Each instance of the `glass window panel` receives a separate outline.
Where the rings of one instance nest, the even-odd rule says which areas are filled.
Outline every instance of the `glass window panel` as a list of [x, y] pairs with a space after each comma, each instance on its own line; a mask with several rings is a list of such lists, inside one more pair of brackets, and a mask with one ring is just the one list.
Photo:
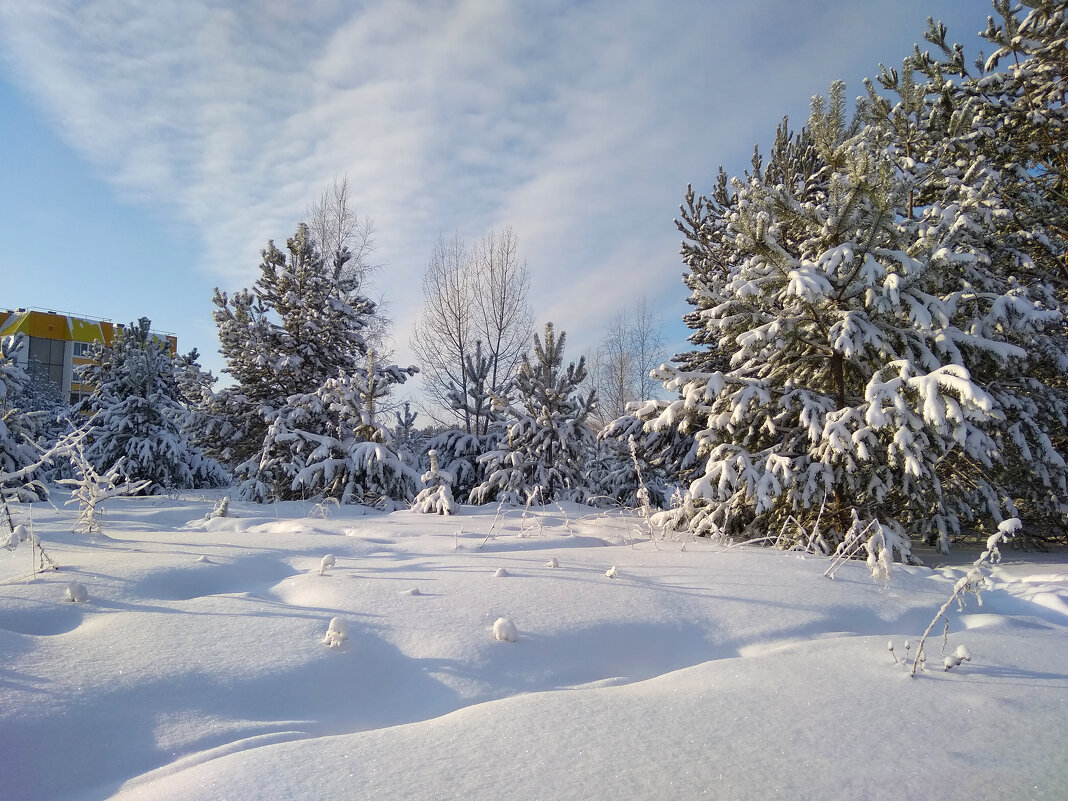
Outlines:
[[29, 359], [38, 361], [43, 364], [47, 364], [49, 360], [49, 350], [48, 341], [37, 337], [30, 337], [30, 342]]

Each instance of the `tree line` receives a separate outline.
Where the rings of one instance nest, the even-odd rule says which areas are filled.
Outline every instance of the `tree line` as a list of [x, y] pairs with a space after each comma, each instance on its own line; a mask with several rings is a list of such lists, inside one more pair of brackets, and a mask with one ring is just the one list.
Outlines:
[[[914, 537], [947, 549], [953, 537], [1018, 516], [1042, 532], [1064, 532], [1068, 515], [1068, 470], [1064, 459], [1068, 420], [1066, 121], [1064, 98], [1068, 3], [1038, 0], [1022, 10], [997, 0], [985, 36], [993, 54], [971, 65], [942, 25], [930, 20], [925, 42], [895, 68], [883, 68], [853, 105], [839, 82], [813, 101], [807, 123], [795, 132], [784, 118], [765, 156], [758, 149], [745, 173], [732, 177], [722, 170], [707, 194], [687, 188], [679, 216], [691, 349], [665, 363], [660, 323], [642, 298], [611, 320], [595, 354], [565, 362], [566, 335], [547, 322], [535, 335], [529, 274], [514, 230], [492, 231], [471, 247], [458, 235], [436, 242], [423, 279], [423, 311], [410, 336], [419, 367], [392, 364], [384, 309], [368, 296], [374, 227], [351, 208], [347, 180], [333, 183], [282, 249], [268, 243], [253, 287], [213, 296], [221, 351], [233, 384], [217, 391], [192, 354], [175, 360], [156, 352], [144, 320], [97, 353], [85, 435], [95, 458], [162, 489], [233, 482], [237, 496], [254, 501], [316, 497], [452, 513], [456, 501], [529, 503], [562, 500], [660, 507], [655, 523], [712, 537], [760, 539], [826, 552], [855, 541], [907, 561]], [[0, 347], [0, 479], [6, 495], [28, 494], [25, 468], [37, 455], [29, 443], [47, 439], [46, 413], [30, 410], [30, 383], [11, 358], [16, 342]], [[417, 372], [423, 380], [428, 426], [390, 397]]]

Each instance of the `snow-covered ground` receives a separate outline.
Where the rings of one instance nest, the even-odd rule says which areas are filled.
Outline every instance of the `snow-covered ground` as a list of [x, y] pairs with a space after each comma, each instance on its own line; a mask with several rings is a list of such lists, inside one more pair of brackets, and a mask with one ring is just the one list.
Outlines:
[[[62, 570], [31, 575], [30, 546], [0, 553], [0, 798], [10, 801], [49, 799], [518, 799], [1068, 799], [1068, 556], [1007, 551], [982, 599], [949, 612], [948, 652], [966, 645], [972, 660], [944, 673], [941, 622], [928, 645], [930, 668], [912, 680], [887, 647], [903, 658], [905, 640], [916, 642], [974, 554], [955, 554], [952, 568], [895, 567], [889, 587], [873, 582], [862, 563], [848, 563], [829, 581], [826, 560], [761, 549], [720, 547], [690, 540], [651, 542], [639, 534], [639, 521], [571, 505], [527, 514], [486, 507], [448, 518], [299, 504], [231, 505], [233, 517], [205, 519], [213, 499], [186, 497], [112, 500], [103, 537], [71, 534], [71, 509], [34, 504], [32, 527]], [[66, 600], [71, 581], [84, 585], [85, 603]]]

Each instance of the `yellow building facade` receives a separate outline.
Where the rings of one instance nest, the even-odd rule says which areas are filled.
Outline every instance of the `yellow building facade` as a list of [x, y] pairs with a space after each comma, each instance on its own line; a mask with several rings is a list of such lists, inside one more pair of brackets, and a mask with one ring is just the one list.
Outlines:
[[[23, 345], [16, 353], [16, 360], [26, 370], [33, 363], [74, 403], [91, 393], [92, 387], [81, 381], [81, 367], [92, 363], [91, 354], [94, 343], [101, 342], [110, 347], [117, 329], [124, 328], [123, 324], [115, 324], [108, 320], [35, 309], [16, 308], [12, 309], [0, 309], [0, 338], [22, 333], [24, 337]], [[153, 332], [154, 336], [166, 343], [172, 355], [177, 353], [177, 337], [170, 333]]]

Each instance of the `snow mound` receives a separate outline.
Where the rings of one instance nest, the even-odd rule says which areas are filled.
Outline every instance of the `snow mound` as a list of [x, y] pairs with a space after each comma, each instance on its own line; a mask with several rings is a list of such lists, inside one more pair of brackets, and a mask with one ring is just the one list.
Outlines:
[[66, 599], [74, 603], [86, 603], [89, 597], [87, 589], [81, 582], [73, 581], [68, 584], [66, 591]]
[[518, 638], [518, 633], [515, 624], [507, 618], [501, 617], [496, 620], [493, 626], [493, 639], [506, 642], [516, 642]]

